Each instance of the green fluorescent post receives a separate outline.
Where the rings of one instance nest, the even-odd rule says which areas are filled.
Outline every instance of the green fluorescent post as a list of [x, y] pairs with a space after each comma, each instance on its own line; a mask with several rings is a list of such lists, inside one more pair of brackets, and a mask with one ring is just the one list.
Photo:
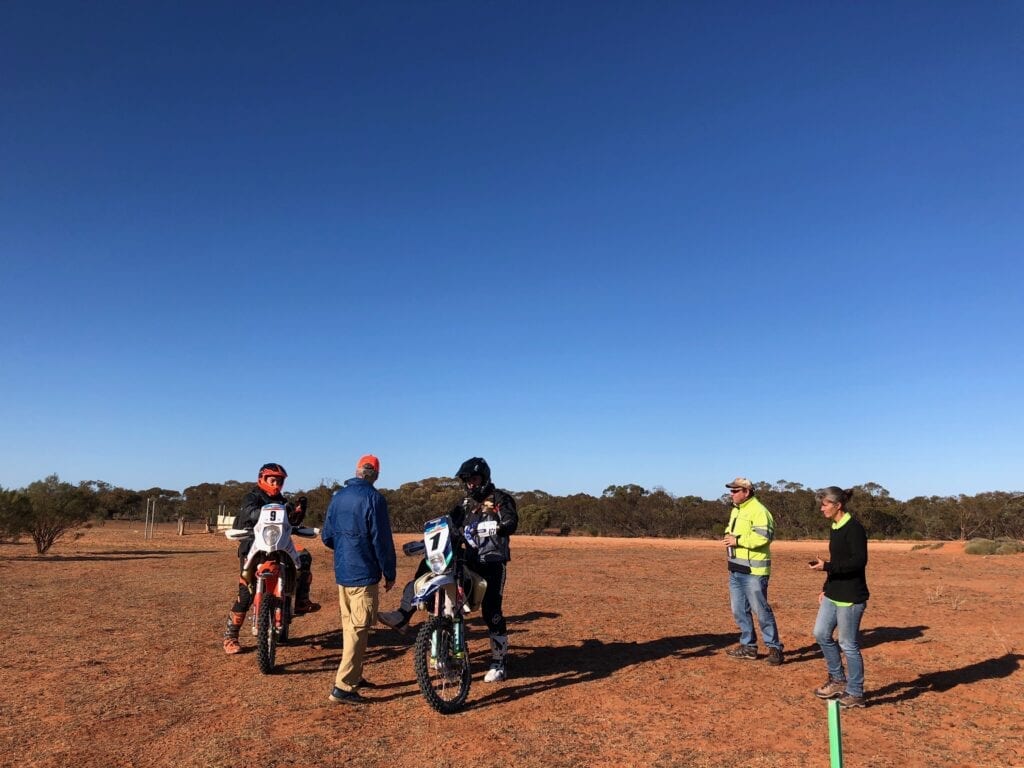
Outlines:
[[830, 764], [831, 768], [842, 768], [843, 764], [843, 756], [839, 705], [837, 700], [833, 699], [828, 701], [828, 719], [830, 751]]

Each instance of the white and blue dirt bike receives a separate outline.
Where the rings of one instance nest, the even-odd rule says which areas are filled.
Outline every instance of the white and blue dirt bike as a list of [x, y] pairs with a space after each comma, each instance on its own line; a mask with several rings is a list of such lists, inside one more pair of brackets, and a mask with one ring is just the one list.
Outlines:
[[241, 572], [242, 577], [249, 585], [254, 595], [251, 612], [253, 632], [257, 639], [257, 660], [260, 671], [265, 674], [273, 673], [278, 644], [287, 642], [293, 612], [299, 566], [299, 554], [292, 540], [293, 535], [312, 538], [319, 534], [319, 529], [291, 526], [285, 504], [272, 503], [261, 507], [259, 518], [253, 529], [231, 529], [224, 532], [228, 539], [243, 542], [252, 541]]
[[[430, 570], [415, 581], [413, 606], [430, 614], [418, 632], [415, 643], [415, 674], [423, 695], [431, 707], [442, 714], [451, 714], [461, 709], [467, 700], [471, 684], [471, 669], [465, 622], [467, 613], [479, 609], [486, 587], [486, 581], [467, 567], [464, 562], [462, 532], [457, 532], [448, 515], [426, 522], [422, 541], [411, 542], [402, 548], [406, 555], [423, 553]], [[490, 535], [486, 529], [479, 535]]]

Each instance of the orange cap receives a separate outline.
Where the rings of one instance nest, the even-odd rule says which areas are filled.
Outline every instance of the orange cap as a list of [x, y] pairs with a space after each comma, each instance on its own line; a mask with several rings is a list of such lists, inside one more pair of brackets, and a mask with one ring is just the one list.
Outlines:
[[378, 458], [370, 453], [361, 457], [358, 461], [356, 465], [357, 470], [361, 469], [368, 465], [379, 475], [380, 469], [380, 463]]

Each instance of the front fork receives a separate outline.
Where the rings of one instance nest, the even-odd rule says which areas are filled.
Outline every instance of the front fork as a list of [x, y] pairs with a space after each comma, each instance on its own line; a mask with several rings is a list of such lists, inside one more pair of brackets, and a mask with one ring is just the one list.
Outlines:
[[[452, 625], [451, 654], [453, 658], [460, 659], [464, 657], [466, 652], [465, 639], [465, 619], [461, 610], [456, 609], [452, 613]], [[431, 659], [444, 658], [446, 649], [441, 647], [442, 641], [440, 628], [431, 633]], [[438, 590], [435, 596], [435, 615], [440, 616], [444, 614], [444, 590]], [[464, 599], [461, 587], [458, 587], [456, 604], [462, 606]]]

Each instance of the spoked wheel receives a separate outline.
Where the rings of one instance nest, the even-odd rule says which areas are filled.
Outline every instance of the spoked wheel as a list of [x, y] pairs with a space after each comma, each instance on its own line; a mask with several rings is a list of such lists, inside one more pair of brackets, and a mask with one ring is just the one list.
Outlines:
[[440, 616], [431, 616], [420, 629], [415, 642], [415, 670], [418, 683], [424, 696], [431, 707], [442, 714], [451, 714], [461, 709], [467, 699], [471, 683], [471, 673], [468, 650], [464, 641], [462, 653], [457, 656], [454, 649], [453, 622], [451, 618]]
[[278, 638], [274, 625], [274, 615], [279, 603], [278, 598], [271, 594], [263, 594], [257, 618], [257, 660], [260, 671], [264, 674], [271, 674], [274, 668]]

